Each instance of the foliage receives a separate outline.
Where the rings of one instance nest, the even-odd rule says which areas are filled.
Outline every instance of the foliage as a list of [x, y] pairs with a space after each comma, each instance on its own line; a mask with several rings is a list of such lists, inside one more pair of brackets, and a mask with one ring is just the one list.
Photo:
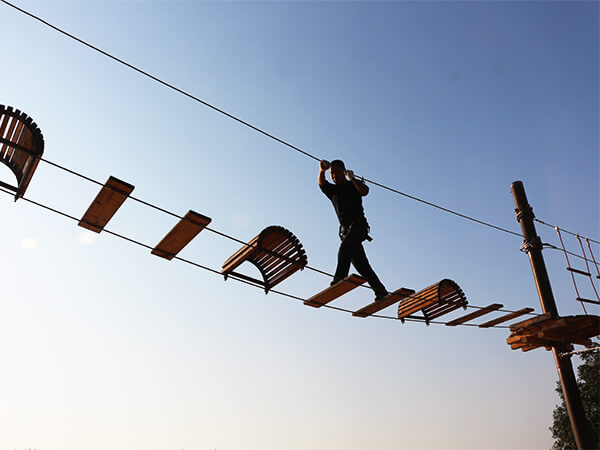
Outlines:
[[[600, 351], [596, 350], [578, 354], [583, 359], [582, 363], [577, 369], [577, 382], [586, 415], [594, 430], [597, 438], [600, 434]], [[552, 450], [573, 450], [577, 449], [566, 408], [560, 382], [557, 382], [557, 386], [556, 390], [560, 397], [561, 403], [557, 406], [553, 412], [553, 423], [550, 429], [555, 440]], [[591, 347], [600, 347], [600, 342], [594, 342]], [[596, 447], [600, 449], [600, 440], [599, 438]]]

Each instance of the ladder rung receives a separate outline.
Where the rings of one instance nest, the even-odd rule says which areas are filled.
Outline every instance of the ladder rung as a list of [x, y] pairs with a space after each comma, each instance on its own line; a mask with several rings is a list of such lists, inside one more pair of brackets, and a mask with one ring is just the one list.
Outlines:
[[587, 272], [577, 269], [569, 267], [566, 268], [566, 269], [571, 272], [572, 272], [590, 277], [591, 277], [591, 274], [588, 272]]
[[595, 300], [593, 300], [577, 297], [576, 300], [581, 302], [585, 302], [589, 303], [596, 304], [600, 305], [600, 302]]

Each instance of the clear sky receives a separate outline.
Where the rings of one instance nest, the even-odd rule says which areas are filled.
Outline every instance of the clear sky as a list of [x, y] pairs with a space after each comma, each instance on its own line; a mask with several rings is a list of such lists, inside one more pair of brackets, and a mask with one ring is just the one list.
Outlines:
[[[526, 353], [511, 350], [505, 341], [510, 331], [356, 318], [333, 310], [315, 309], [178, 262], [159, 259], [146, 250], [105, 234], [91, 235], [71, 221], [3, 194], [0, 198], [2, 266], [0, 408], [0, 448], [49, 450], [102, 449], [307, 449], [549, 449], [550, 434], [557, 376], [551, 353], [541, 349]], [[522, 179], [537, 218], [599, 240], [599, 2], [188, 2], [14, 2], [18, 5], [111, 53], [323, 159], [342, 158], [355, 173], [424, 199], [518, 232], [509, 184]], [[22, 109], [38, 123], [46, 139], [45, 158], [104, 182], [111, 174], [136, 186], [134, 195], [182, 215], [190, 209], [213, 218], [212, 227], [246, 241], [273, 223], [290, 229], [305, 246], [310, 266], [333, 272], [338, 244], [335, 213], [317, 186], [318, 163], [128, 69], [71, 40], [1, 3], [3, 40], [0, 103]], [[527, 256], [519, 251], [521, 238], [475, 224], [373, 186], [364, 203], [374, 241], [365, 245], [371, 263], [389, 289], [407, 287], [419, 290], [445, 277], [457, 281], [473, 305], [504, 304], [507, 309], [540, 308]], [[25, 196], [80, 217], [98, 191], [98, 187], [41, 162]], [[175, 223], [175, 219], [128, 200], [107, 228], [154, 246]], [[217, 269], [240, 245], [203, 231], [180, 255]], [[561, 252], [544, 251], [560, 314], [582, 314]], [[277, 286], [305, 299], [328, 285], [329, 278], [306, 270]], [[333, 303], [354, 310], [372, 301], [371, 291], [359, 289]], [[553, 229], [537, 225], [544, 242], [559, 245]], [[579, 277], [583, 296], [594, 296], [590, 283]], [[565, 239], [570, 251], [579, 252], [575, 237]], [[2, 165], [0, 179], [12, 182], [12, 174]], [[599, 314], [600, 308], [587, 304], [588, 313]]]

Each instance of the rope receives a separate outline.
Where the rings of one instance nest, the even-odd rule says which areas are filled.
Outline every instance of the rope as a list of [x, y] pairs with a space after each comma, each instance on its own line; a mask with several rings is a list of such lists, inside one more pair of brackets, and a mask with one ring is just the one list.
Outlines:
[[[149, 202], [140, 199], [130, 195], [129, 198], [146, 206], [152, 208], [161, 212], [182, 220], [184, 217]], [[100, 186], [104, 186], [104, 184], [73, 170], [69, 169], [45, 159], [41, 158], [41, 160], [48, 163], [57, 168], [64, 170], [69, 173]], [[204, 229], [225, 238], [250, 248], [248, 243], [237, 238], [207, 226]], [[323, 270], [307, 265], [305, 268], [314, 272], [333, 278], [334, 275]], [[487, 307], [468, 304], [466, 308], [477, 309], [484, 309]], [[349, 281], [364, 289], [370, 289], [369, 287], [362, 284]], [[503, 309], [499, 309], [495, 311], [502, 312], [513, 313], [517, 311]], [[425, 299], [425, 297], [421, 297], [413, 293], [412, 298]], [[526, 313], [526, 315], [539, 316], [537, 313]], [[445, 303], [450, 304], [451, 302], [438, 301], [441, 303]], [[283, 258], [280, 254], [279, 256]]]
[[[27, 202], [77, 222], [79, 222], [78, 218], [36, 201], [23, 197], [19, 197]], [[187, 259], [176, 256], [173, 259], [177, 260], [220, 276], [223, 276], [220, 271]], [[108, 234], [150, 250], [154, 247], [107, 229], [102, 229]], [[307, 299], [275, 289], [271, 289], [269, 292], [304, 302]], [[253, 286], [262, 290], [263, 286], [238, 278], [230, 274], [229, 277], [248, 285]], [[323, 307], [334, 310], [352, 314], [355, 311], [326, 304]], [[370, 317], [393, 320], [402, 321], [399, 317], [376, 314], [372, 314]], [[425, 323], [425, 318], [414, 317], [411, 316], [403, 318], [406, 321]], [[435, 321], [433, 320], [428, 323], [440, 325], [445, 325], [450, 322]], [[478, 324], [463, 323], [459, 326], [479, 327]], [[496, 325], [488, 328], [495, 328], [508, 329], [509, 326]], [[12, 196], [15, 194], [0, 187], [0, 191]]]
[[[598, 302], [600, 302], [600, 297], [597, 290], [596, 289], [595, 285], [591, 276], [591, 273], [589, 265], [586, 258], [586, 266], [588, 274], [590, 274], [589, 279], [596, 296]], [[579, 235], [577, 235], [577, 238], [583, 253], [583, 254], [585, 258], [585, 252], [581, 239]]]
[[[291, 144], [290, 143], [219, 108], [151, 74], [73, 35], [37, 16], [5, 0], [0, 0], [1, 2], [30, 17], [58, 32], [99, 53], [116, 62], [123, 65], [156, 82], [205, 106], [271, 139], [316, 161], [320, 161], [320, 158]], [[410, 199], [470, 221], [483, 225], [490, 228], [521, 237], [521, 234], [489, 223], [441, 206], [368, 179], [363, 177], [367, 181], [381, 188]]]
[[590, 245], [590, 239], [586, 237], [586, 241], [594, 264], [598, 275], [598, 278], [600, 278], [600, 269], [597, 262], [596, 261]]
[[589, 348], [581, 350], [569, 352], [564, 352], [559, 354], [560, 357], [568, 356], [570, 355], [587, 352], [592, 351], [600, 350], [600, 347], [592, 347], [594, 348]]
[[[549, 227], [555, 229], [557, 228], [557, 226], [547, 223], [537, 218], [534, 218], [535, 221], [541, 224]], [[579, 234], [566, 230], [562, 227], [562, 231], [575, 237], [579, 235]], [[585, 239], [600, 245], [600, 241], [595, 240], [587, 237], [585, 237]]]
[[[556, 230], [558, 235], [567, 261], [568, 269], [572, 268], [568, 257], [560, 231], [560, 227], [555, 227]], [[569, 271], [574, 285], [577, 296], [577, 298], [581, 298], [581, 297], [579, 293], [574, 275], [572, 271]], [[582, 307], [586, 315], [588, 314], [584, 304], [581, 300], [580, 302]]]

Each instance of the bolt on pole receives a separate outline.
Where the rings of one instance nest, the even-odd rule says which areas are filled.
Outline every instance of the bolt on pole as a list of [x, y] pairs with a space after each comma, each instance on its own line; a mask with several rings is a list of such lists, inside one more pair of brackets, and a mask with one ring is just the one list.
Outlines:
[[[523, 248], [528, 254], [543, 312], [550, 314], [552, 318], [558, 318], [559, 316], [542, 253], [542, 243], [536, 231], [534, 221], [534, 213], [527, 199], [522, 181], [516, 181], [510, 185], [515, 204], [517, 220], [520, 224], [524, 240]], [[570, 422], [578, 449], [593, 449], [596, 445], [596, 439], [594, 433], [587, 420], [574, 373], [570, 355], [560, 356], [568, 351], [567, 343], [552, 348]]]

